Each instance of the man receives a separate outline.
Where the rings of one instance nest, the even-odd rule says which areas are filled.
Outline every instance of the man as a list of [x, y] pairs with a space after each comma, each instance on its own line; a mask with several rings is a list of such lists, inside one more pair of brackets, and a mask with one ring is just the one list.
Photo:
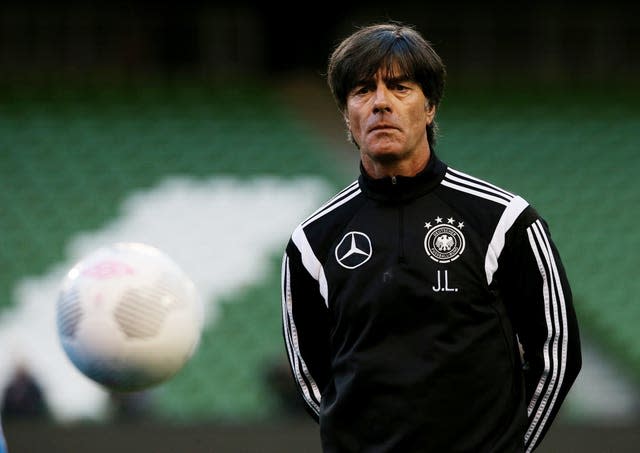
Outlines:
[[545, 220], [521, 197], [445, 165], [435, 153], [436, 112], [444, 90], [445, 68], [440, 58], [426, 40], [411, 27], [393, 23], [362, 28], [343, 41], [329, 57], [328, 84], [347, 125], [350, 137], [360, 153], [360, 177], [297, 226], [285, 250], [282, 271], [282, 299], [284, 338], [294, 379], [310, 413], [318, 420], [324, 452], [530, 452], [540, 444], [581, 367], [579, 335], [569, 283]]

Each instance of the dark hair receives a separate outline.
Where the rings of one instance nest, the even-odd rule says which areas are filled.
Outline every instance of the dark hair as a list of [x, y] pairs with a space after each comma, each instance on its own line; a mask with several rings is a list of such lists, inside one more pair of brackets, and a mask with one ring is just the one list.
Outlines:
[[[341, 112], [346, 112], [347, 98], [352, 89], [364, 81], [372, 79], [381, 67], [390, 76], [404, 76], [420, 85], [431, 106], [438, 106], [444, 94], [446, 71], [443, 62], [430, 43], [426, 40], [411, 26], [395, 22], [391, 23], [376, 24], [361, 28], [345, 39], [336, 47], [329, 59], [327, 75], [327, 81], [332, 94]], [[430, 146], [434, 146], [437, 127], [435, 121], [426, 127]]]

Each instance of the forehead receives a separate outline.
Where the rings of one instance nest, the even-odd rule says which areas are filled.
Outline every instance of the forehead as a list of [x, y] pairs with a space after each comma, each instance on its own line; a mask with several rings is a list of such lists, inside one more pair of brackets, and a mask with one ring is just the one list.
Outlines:
[[356, 83], [361, 83], [375, 81], [409, 80], [413, 80], [412, 76], [396, 62], [386, 62], [384, 61], [379, 64], [371, 68], [367, 71], [362, 71]]

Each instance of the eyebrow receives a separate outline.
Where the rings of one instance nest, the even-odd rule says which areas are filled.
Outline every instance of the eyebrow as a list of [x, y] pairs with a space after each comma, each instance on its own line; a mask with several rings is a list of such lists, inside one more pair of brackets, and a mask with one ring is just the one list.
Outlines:
[[412, 79], [406, 75], [401, 75], [403, 76], [398, 76], [386, 78], [387, 77], [383, 78], [383, 81], [388, 84], [390, 83], [392, 84], [396, 84], [409, 82], [413, 82], [413, 79]]
[[[383, 77], [382, 79], [385, 84], [397, 84], [409, 82], [416, 82], [412, 78], [405, 74], [391, 77]], [[356, 87], [364, 85], [369, 84], [375, 81], [375, 75], [370, 77], [361, 79], [355, 82], [353, 86]]]

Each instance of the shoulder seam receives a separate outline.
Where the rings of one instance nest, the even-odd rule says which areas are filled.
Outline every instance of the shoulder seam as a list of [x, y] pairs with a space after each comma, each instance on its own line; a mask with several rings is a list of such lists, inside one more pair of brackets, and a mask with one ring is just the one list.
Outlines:
[[357, 180], [356, 180], [331, 198], [313, 213], [304, 220], [299, 226], [303, 228], [337, 208], [357, 196], [361, 191]]
[[507, 207], [516, 195], [486, 181], [448, 167], [441, 184], [452, 189], [467, 193], [474, 196], [498, 203]]

